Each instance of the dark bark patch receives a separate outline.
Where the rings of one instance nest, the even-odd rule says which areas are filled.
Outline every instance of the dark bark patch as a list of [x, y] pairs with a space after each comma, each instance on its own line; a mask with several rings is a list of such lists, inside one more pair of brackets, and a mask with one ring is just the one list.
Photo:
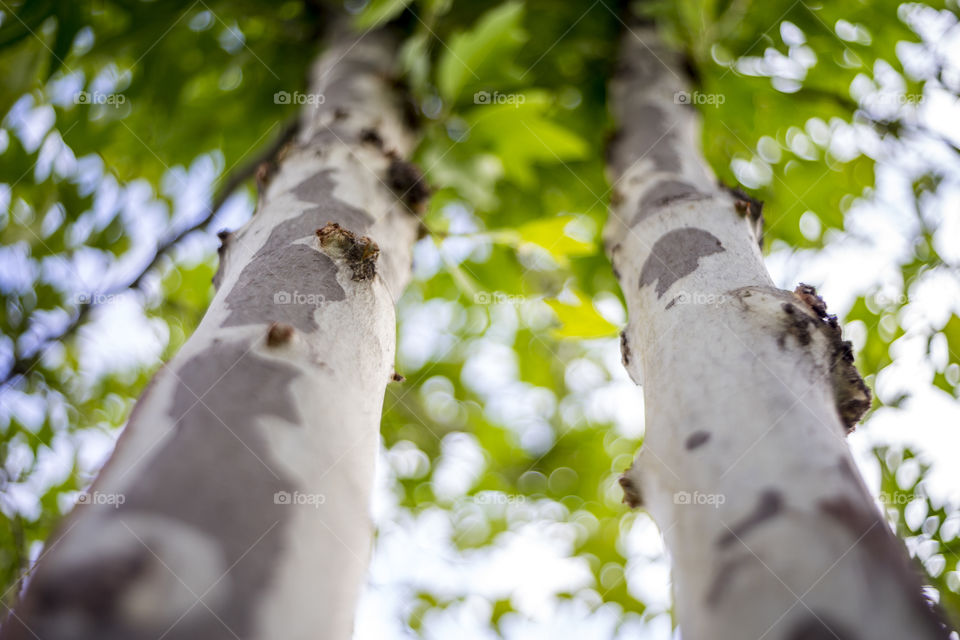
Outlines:
[[[842, 331], [836, 316], [828, 314], [826, 304], [814, 287], [802, 283], [794, 290], [794, 296], [800, 304], [811, 311], [816, 318], [795, 308], [792, 303], [784, 303], [782, 307], [788, 316], [787, 330], [796, 336], [802, 345], [809, 344], [809, 330], [814, 329], [822, 331], [830, 344], [829, 364], [831, 379], [838, 413], [847, 433], [853, 431], [857, 423], [870, 408], [872, 400], [871, 393], [854, 365], [854, 358], [851, 343], [842, 339]], [[778, 344], [783, 347], [782, 336]]]
[[643, 196], [635, 216], [631, 222], [631, 226], [635, 226], [655, 213], [661, 208], [677, 201], [695, 201], [704, 199], [710, 196], [696, 189], [692, 184], [677, 180], [663, 180], [654, 184]]
[[829, 616], [809, 611], [804, 614], [802, 619], [793, 625], [785, 636], [783, 640], [856, 640], [857, 636], [852, 633], [847, 627], [838, 623]]
[[265, 193], [277, 169], [274, 163], [265, 161], [260, 163], [257, 167], [255, 174], [256, 185], [258, 194], [262, 194]]
[[620, 332], [620, 342], [621, 358], [623, 366], [625, 367], [629, 366], [631, 359], [631, 352], [626, 333], [626, 329]]
[[270, 326], [267, 333], [267, 346], [275, 348], [287, 344], [293, 338], [295, 331], [293, 327], [287, 324], [279, 323], [274, 322]]
[[668, 310], [674, 307], [676, 303], [680, 300], [680, 296], [676, 296], [669, 301], [665, 307], [665, 310]]
[[295, 490], [294, 482], [280, 476], [274, 466], [259, 418], [272, 417], [294, 424], [302, 423], [290, 387], [299, 371], [285, 363], [263, 359], [241, 342], [214, 344], [192, 358], [178, 370], [179, 383], [168, 415], [176, 421], [176, 433], [147, 466], [118, 513], [145, 512], [165, 515], [190, 525], [219, 542], [224, 566], [230, 567], [230, 595], [215, 613], [240, 637], [252, 634], [252, 614], [278, 565], [290, 507], [275, 502], [276, 492]]
[[767, 489], [760, 494], [758, 502], [753, 512], [732, 527], [717, 540], [717, 544], [722, 548], [727, 547], [742, 539], [758, 526], [782, 512], [784, 507], [782, 495], [774, 489]]
[[[855, 500], [845, 495], [819, 500], [818, 507], [825, 516], [840, 525], [869, 557], [869, 561], [860, 563], [866, 574], [864, 578], [867, 585], [878, 583], [898, 585], [914, 613], [918, 637], [929, 638], [948, 638], [943, 617], [936, 605], [927, 600], [923, 593], [920, 572], [908, 555], [902, 544], [895, 536], [879, 512], [863, 491], [862, 499]], [[856, 475], [845, 459], [840, 462], [847, 472]]]
[[325, 99], [324, 103], [313, 108], [334, 112], [334, 117], [343, 118], [349, 117], [351, 109], [369, 100], [361, 92], [362, 83], [357, 80], [364, 75], [378, 83], [382, 84], [386, 82], [388, 69], [374, 60], [362, 59], [352, 59], [347, 55], [338, 62], [328, 75], [328, 82], [324, 89], [323, 94]]
[[308, 149], [315, 155], [319, 157], [323, 155], [326, 147], [344, 144], [346, 140], [351, 139], [352, 135], [352, 131], [338, 122], [334, 122], [320, 128], [315, 132], [311, 136], [302, 146], [302, 148]]
[[616, 207], [624, 202], [625, 198], [622, 192], [619, 188], [615, 186], [612, 191], [610, 201], [610, 207]]
[[[791, 303], [785, 302], [781, 306], [786, 316], [786, 334], [792, 335], [801, 346], [807, 346], [812, 342], [811, 330], [816, 329], [817, 321], [807, 314], [799, 310]], [[778, 343], [782, 349], [785, 345], [785, 335], [780, 335]]]
[[876, 564], [876, 568], [884, 567], [895, 570], [898, 575], [909, 583], [916, 578], [904, 550], [894, 537], [880, 514], [873, 506], [866, 503], [867, 497], [864, 493], [861, 500], [857, 501], [845, 495], [820, 500], [817, 505], [821, 512], [841, 526], [872, 558], [874, 562], [864, 566], [868, 568]]
[[351, 269], [353, 281], [364, 281], [373, 278], [376, 273], [376, 262], [380, 252], [377, 243], [367, 236], [359, 236], [335, 223], [329, 223], [315, 232], [319, 240], [322, 249], [334, 258], [344, 260]]
[[[271, 416], [296, 425], [300, 420], [289, 385], [299, 372], [286, 364], [261, 358], [240, 341], [214, 344], [188, 360], [176, 371], [179, 378], [168, 413], [177, 422], [174, 431], [152, 458], [143, 460], [135, 483], [125, 491], [123, 504], [101, 516], [105, 528], [124, 531], [123, 522], [135, 515], [154, 514], [179, 522], [217, 542], [217, 565], [231, 568], [216, 588], [226, 590], [226, 597], [206, 600], [170, 629], [170, 621], [158, 629], [142, 627], [144, 622], [125, 618], [118, 606], [137, 580], [153, 580], [154, 575], [167, 576], [164, 529], [130, 538], [132, 543], [107, 556], [92, 554], [88, 561], [69, 566], [41, 563], [17, 615], [41, 638], [62, 638], [65, 627], [71, 630], [70, 636], [111, 640], [148, 640], [170, 630], [178, 638], [207, 638], [218, 640], [252, 637], [256, 631], [254, 616], [272, 582], [284, 550], [291, 507], [275, 502], [276, 492], [296, 490], [295, 484], [268, 466], [272, 461], [260, 418]], [[36, 637], [5, 628], [4, 637]], [[150, 418], [137, 414], [133, 420]]]
[[820, 318], [831, 323], [832, 327], [836, 325], [837, 321], [835, 316], [829, 316], [827, 313], [827, 306], [822, 297], [818, 295], [815, 287], [800, 282], [794, 291], [795, 295], [799, 298]]
[[752, 556], [743, 556], [736, 558], [727, 560], [723, 562], [715, 573], [707, 592], [706, 599], [706, 603], [709, 607], [714, 608], [719, 604], [723, 596], [728, 589], [736, 573], [750, 564]]
[[628, 475], [634, 466], [632, 465], [617, 479], [624, 492], [624, 496], [622, 502], [627, 504], [631, 508], [636, 508], [641, 507], [643, 503], [642, 492], [640, 486]]
[[642, 267], [640, 277], [640, 288], [656, 282], [656, 292], [658, 299], [677, 281], [693, 273], [697, 268], [701, 258], [724, 251], [721, 241], [707, 231], [697, 228], [685, 227], [670, 231], [657, 240], [649, 256]]
[[212, 280], [215, 288], [219, 289], [222, 280], [226, 262], [227, 254], [233, 241], [233, 233], [227, 230], [221, 230], [216, 234], [220, 241], [220, 245], [218, 248], [218, 266]]
[[312, 332], [318, 328], [315, 318], [316, 309], [325, 302], [345, 300], [345, 292], [336, 279], [337, 267], [330, 257], [311, 247], [302, 244], [280, 246], [269, 251], [265, 246], [243, 270], [238, 281], [225, 300], [230, 311], [223, 326], [238, 326], [279, 322], [290, 325], [304, 332]]
[[731, 188], [721, 184], [734, 198], [734, 206], [737, 213], [741, 216], [747, 218], [750, 222], [761, 250], [763, 247], [764, 231], [763, 202], [752, 197], [741, 189], [737, 187]]
[[652, 160], [657, 170], [666, 172], [679, 173], [682, 169], [681, 159], [677, 151], [677, 141], [674, 134], [669, 130], [667, 121], [662, 110], [652, 105], [642, 105], [635, 112], [636, 122], [641, 123], [636, 129], [638, 134], [635, 140], [640, 157], [647, 157]]
[[842, 474], [846, 479], [859, 486], [862, 480], [859, 474], [856, 470], [851, 462], [846, 456], [842, 456], [839, 460], [838, 465]]
[[329, 221], [335, 222], [363, 233], [373, 221], [367, 212], [350, 205], [335, 197], [334, 192], [335, 186], [331, 170], [324, 170], [303, 181], [293, 188], [292, 192], [298, 200], [315, 205], [316, 208], [305, 211], [303, 215], [309, 215], [313, 223], [303, 225], [309, 230], [304, 233], [291, 238], [290, 241], [308, 234], [314, 228]]
[[28, 600], [23, 603], [30, 617], [35, 616], [50, 619], [65, 611], [71, 611], [83, 618], [109, 624], [117, 622], [119, 600], [146, 570], [151, 559], [149, 549], [138, 545], [122, 553], [103, 558], [96, 565], [86, 564], [71, 566], [57, 573], [56, 579], [47, 579], [53, 576], [42, 573], [32, 586]]
[[365, 144], [369, 144], [381, 150], [384, 150], [384, 143], [383, 139], [377, 130], [373, 128], [365, 128], [360, 131], [359, 136], [361, 143]]
[[709, 432], [703, 431], [696, 431], [686, 439], [685, 446], [687, 450], [693, 450], [705, 444], [710, 439], [711, 435]]
[[419, 168], [412, 163], [397, 158], [393, 158], [388, 168], [387, 175], [387, 184], [402, 201], [413, 211], [419, 213], [423, 211], [430, 194], [430, 190]]
[[364, 231], [370, 223], [369, 215], [333, 196], [334, 185], [330, 171], [322, 171], [297, 185], [291, 192], [300, 200], [318, 205], [304, 211], [299, 215], [276, 226], [263, 246], [243, 269], [237, 283], [227, 296], [226, 302], [230, 312], [223, 326], [237, 326], [278, 322], [289, 324], [301, 331], [310, 332], [316, 329], [315, 311], [322, 303], [345, 300], [345, 292], [336, 279], [336, 266], [329, 256], [306, 244], [291, 244], [296, 240], [311, 236], [318, 227], [331, 221]]
[[656, 54], [650, 54], [648, 55], [636, 56], [627, 63], [629, 67], [621, 72], [627, 74], [633, 87], [637, 90], [644, 93], [649, 89], [650, 85], [657, 81], [660, 77], [668, 73], [668, 67], [657, 58]]

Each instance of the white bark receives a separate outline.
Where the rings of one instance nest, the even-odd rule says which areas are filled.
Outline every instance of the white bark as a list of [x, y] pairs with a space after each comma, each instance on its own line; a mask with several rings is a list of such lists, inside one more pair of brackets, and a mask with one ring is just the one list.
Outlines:
[[123, 504], [80, 504], [48, 544], [24, 597], [5, 629], [4, 637], [79, 638], [351, 638], [356, 598], [365, 573], [374, 530], [368, 508], [385, 385], [392, 379], [395, 347], [395, 301], [408, 279], [418, 221], [403, 200], [424, 196], [419, 187], [402, 182], [414, 174], [401, 160], [413, 146], [390, 77], [394, 52], [388, 40], [372, 33], [358, 40], [335, 41], [313, 71], [312, 91], [324, 104], [304, 106], [299, 138], [283, 155], [259, 202], [257, 214], [239, 233], [225, 235], [217, 294], [198, 329], [175, 358], [158, 373], [138, 403], [118, 446], [88, 495], [88, 502], [111, 501]]
[[646, 507], [659, 525], [672, 559], [676, 614], [684, 640], [946, 638], [921, 593], [920, 584], [904, 550], [882, 518], [855, 469], [844, 437], [869, 404], [869, 395], [851, 363], [849, 348], [813, 291], [801, 288], [795, 293], [775, 289], [758, 248], [756, 205], [717, 187], [700, 155], [695, 110], [683, 98], [680, 66], [647, 29], [627, 33], [610, 99], [622, 128], [610, 151], [615, 193], [607, 231], [608, 247], [628, 305], [629, 323], [623, 338], [624, 364], [645, 395], [646, 427], [643, 447], [622, 480], [629, 503]]

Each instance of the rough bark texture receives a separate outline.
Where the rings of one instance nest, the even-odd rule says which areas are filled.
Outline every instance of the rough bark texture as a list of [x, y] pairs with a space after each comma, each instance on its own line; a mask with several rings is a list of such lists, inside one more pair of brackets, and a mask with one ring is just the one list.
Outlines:
[[392, 43], [377, 33], [359, 39], [335, 41], [314, 69], [311, 89], [324, 103], [305, 105], [298, 139], [282, 153], [273, 172], [264, 172], [258, 214], [237, 234], [224, 234], [217, 293], [200, 326], [173, 361], [161, 369], [139, 401], [116, 450], [87, 496], [49, 542], [22, 600], [3, 630], [3, 638], [83, 639], [232, 638], [351, 638], [356, 597], [365, 574], [373, 530], [368, 508], [385, 385], [391, 380], [395, 346], [395, 300], [407, 281], [418, 222], [407, 204], [426, 195], [419, 186], [396, 193], [390, 178], [410, 150], [412, 142], [390, 79], [393, 56]]
[[626, 33], [620, 67], [611, 87], [611, 101], [622, 129], [611, 145], [610, 167], [616, 190], [606, 238], [628, 307], [629, 323], [622, 340], [625, 366], [645, 394], [646, 432], [643, 448], [622, 480], [628, 503], [646, 507], [659, 525], [671, 555], [676, 612], [684, 640], [946, 638], [945, 633], [921, 593], [921, 585], [905, 551], [882, 518], [855, 469], [844, 436], [869, 406], [869, 393], [853, 367], [849, 345], [840, 339], [839, 328], [811, 287], [800, 287], [793, 293], [774, 288], [758, 246], [758, 204], [718, 187], [700, 156], [695, 109], [683, 98], [680, 66], [647, 29]]

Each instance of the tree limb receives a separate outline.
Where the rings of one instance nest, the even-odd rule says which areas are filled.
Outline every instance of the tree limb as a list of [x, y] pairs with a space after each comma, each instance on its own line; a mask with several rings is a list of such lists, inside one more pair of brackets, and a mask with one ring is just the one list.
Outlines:
[[[298, 122], [295, 120], [286, 124], [277, 140], [246, 164], [233, 171], [217, 192], [205, 215], [188, 226], [157, 245], [152, 258], [134, 278], [125, 284], [117, 285], [105, 291], [102, 295], [115, 295], [131, 289], [139, 288], [148, 274], [155, 268], [167, 253], [188, 235], [210, 223], [229, 198], [238, 188], [255, 175], [258, 169], [263, 163], [271, 161], [294, 136], [298, 128]], [[63, 329], [44, 338], [40, 345], [27, 354], [16, 356], [13, 363], [0, 381], [0, 390], [18, 377], [27, 374], [36, 364], [49, 346], [67, 338], [79, 329], [92, 309], [98, 305], [95, 295], [89, 295], [84, 302], [77, 305], [75, 314]]]

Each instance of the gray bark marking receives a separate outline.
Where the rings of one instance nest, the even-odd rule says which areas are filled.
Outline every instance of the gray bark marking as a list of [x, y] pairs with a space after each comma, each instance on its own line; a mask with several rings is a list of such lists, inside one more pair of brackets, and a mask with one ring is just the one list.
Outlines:
[[345, 58], [336, 63], [336, 71], [330, 74], [330, 82], [322, 88], [325, 101], [321, 108], [338, 113], [348, 114], [358, 104], [368, 103], [369, 99], [364, 97], [360, 91], [357, 77], [365, 75], [369, 77], [378, 78], [389, 73], [389, 69], [378, 63], [370, 60]]
[[762, 523], [782, 512], [783, 508], [783, 498], [779, 492], [771, 488], [762, 492], [755, 510], [749, 515], [734, 526], [718, 539], [717, 543], [721, 548], [728, 547], [742, 538]]
[[[870, 561], [862, 564], [866, 571], [865, 581], [869, 585], [882, 583], [898, 585], [918, 618], [917, 637], [947, 638], [948, 634], [944, 629], [940, 612], [932, 608], [923, 593], [919, 571], [889, 528], [880, 513], [873, 506], [865, 507], [860, 502], [843, 495], [834, 498], [819, 500], [818, 507], [822, 513], [845, 529], [858, 544], [870, 557]], [[850, 463], [844, 458], [841, 462], [841, 472]], [[854, 473], [851, 468], [846, 473]]]
[[669, 69], [655, 58], [655, 54], [648, 55], [623, 58], [615, 72], [615, 79], [626, 79], [632, 91], [645, 91]]
[[828, 616], [821, 613], [806, 612], [802, 620], [794, 625], [786, 635], [784, 640], [856, 640], [857, 636], [853, 635], [847, 628], [833, 620]]
[[706, 598], [706, 604], [711, 607], [716, 607], [727, 590], [734, 577], [740, 570], [749, 566], [753, 557], [749, 555], [745, 555], [731, 560], [727, 560], [722, 563], [711, 582]]
[[[256, 355], [242, 342], [214, 344], [187, 361], [178, 372], [180, 379], [169, 414], [176, 422], [176, 433], [149, 464], [118, 510], [118, 516], [133, 512], [157, 513], [180, 520], [220, 542], [224, 566], [233, 567], [228, 577], [231, 593], [214, 613], [241, 638], [253, 635], [253, 615], [263, 592], [267, 590], [283, 550], [287, 522], [292, 513], [290, 505], [275, 503], [276, 492], [292, 492], [297, 488], [289, 478], [279, 477], [258, 419], [270, 415], [304, 428], [289, 386], [298, 373], [294, 367]], [[217, 636], [233, 637], [219, 622]]]
[[225, 299], [230, 312], [223, 326], [237, 326], [278, 322], [289, 324], [305, 333], [318, 329], [313, 313], [322, 303], [345, 300], [345, 292], [336, 279], [337, 267], [331, 258], [318, 250], [304, 244], [290, 245], [297, 239], [314, 236], [316, 229], [330, 222], [336, 222], [347, 228], [364, 231], [371, 222], [367, 213], [333, 197], [334, 183], [331, 177], [332, 171], [325, 170], [301, 182], [291, 191], [299, 200], [318, 205], [303, 211], [300, 215], [277, 226], [271, 233], [266, 243], [243, 269], [237, 283]]
[[[282, 245], [269, 250], [265, 246], [243, 270], [237, 283], [225, 299], [230, 312], [224, 323], [225, 327], [280, 322], [291, 325], [304, 332], [312, 332], [318, 328], [313, 314], [323, 302], [345, 300], [345, 293], [336, 279], [337, 267], [329, 257], [317, 250], [305, 245]], [[274, 241], [271, 235], [268, 246]]]
[[[294, 483], [263, 466], [272, 460], [257, 418], [271, 415], [295, 424], [301, 422], [288, 386], [297, 374], [296, 368], [249, 353], [244, 343], [216, 343], [186, 362], [178, 371], [180, 379], [168, 414], [178, 422], [173, 436], [145, 466], [137, 483], [124, 493], [125, 503], [102, 517], [123, 520], [135, 514], [158, 514], [181, 522], [220, 542], [220, 566], [232, 568], [219, 585], [230, 590], [220, 604], [205, 601], [213, 613], [200, 604], [172, 629], [169, 637], [227, 640], [254, 636], [254, 613], [270, 583], [285, 544], [286, 526], [292, 507], [274, 502], [275, 492], [296, 490]], [[70, 617], [70, 637], [110, 640], [152, 640], [163, 630], [141, 628], [135, 620], [124, 619], [116, 606], [138, 580], [169, 572], [150, 550], [164, 548], [162, 528], [121, 554], [107, 558], [92, 556], [90, 563], [64, 568], [40, 565], [18, 614], [46, 638], [65, 638], [55, 625]], [[6, 638], [31, 638], [35, 637], [13, 626], [4, 629]]]
[[701, 228], [686, 227], [670, 231], [657, 240], [649, 256], [642, 267], [639, 282], [641, 288], [657, 281], [656, 292], [658, 299], [677, 281], [694, 272], [697, 268], [701, 258], [725, 251], [718, 238]]
[[316, 205], [315, 209], [304, 212], [316, 218], [318, 227], [330, 222], [335, 222], [356, 233], [365, 232], [372, 222], [370, 215], [365, 211], [352, 206], [334, 197], [334, 184], [331, 170], [324, 170], [298, 184], [291, 191], [298, 200]]
[[656, 213], [662, 207], [675, 201], [682, 200], [695, 201], [707, 198], [709, 194], [704, 194], [689, 183], [677, 180], [664, 180], [654, 184], [643, 196], [637, 211], [629, 225], [634, 226]]
[[703, 431], [696, 431], [688, 437], [685, 443], [686, 450], [691, 450], [699, 447], [706, 443], [710, 439], [711, 435], [709, 432]]
[[635, 162], [641, 159], [652, 160], [655, 170], [672, 173], [681, 173], [682, 165], [677, 143], [662, 111], [656, 106], [641, 103], [631, 109], [631, 118], [637, 123], [621, 128], [616, 141], [616, 150], [613, 154], [612, 163], [617, 175], [621, 175]]

